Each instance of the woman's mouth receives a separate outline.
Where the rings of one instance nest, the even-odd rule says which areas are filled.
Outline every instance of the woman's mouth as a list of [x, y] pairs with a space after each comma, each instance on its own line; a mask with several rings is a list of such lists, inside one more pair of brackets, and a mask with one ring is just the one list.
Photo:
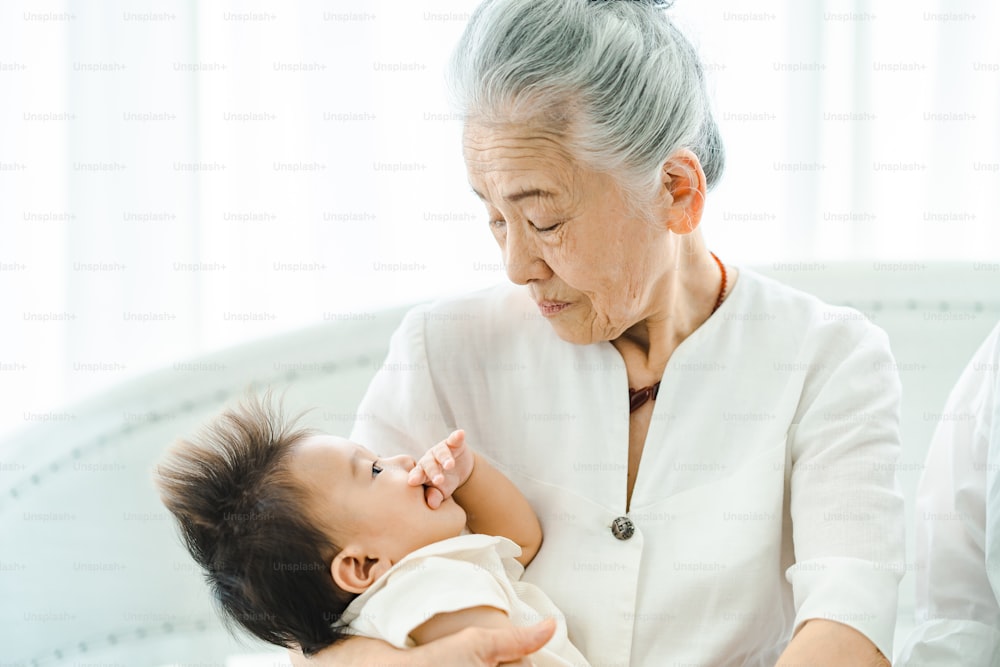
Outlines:
[[539, 310], [543, 316], [548, 317], [552, 316], [560, 312], [570, 306], [571, 304], [566, 302], [550, 301], [543, 301], [538, 303]]

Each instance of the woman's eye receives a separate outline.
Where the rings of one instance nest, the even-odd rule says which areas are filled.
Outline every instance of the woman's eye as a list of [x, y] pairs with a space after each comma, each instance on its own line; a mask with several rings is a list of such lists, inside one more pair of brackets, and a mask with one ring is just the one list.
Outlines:
[[[540, 228], [533, 223], [529, 223], [536, 231], [542, 233], [555, 231], [558, 228], [564, 223], [559, 222], [548, 227]], [[489, 220], [489, 226], [494, 229], [501, 230], [505, 227], [506, 223], [504, 220]]]
[[545, 228], [540, 228], [533, 225], [538, 232], [551, 232], [555, 230], [563, 224], [560, 222]]
[[378, 465], [377, 461], [372, 463], [372, 467], [371, 469], [373, 478], [383, 471], [382, 467]]

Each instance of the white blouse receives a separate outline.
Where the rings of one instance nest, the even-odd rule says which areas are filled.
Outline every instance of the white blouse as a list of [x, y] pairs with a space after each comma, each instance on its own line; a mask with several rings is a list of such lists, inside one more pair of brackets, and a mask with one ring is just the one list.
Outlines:
[[896, 663], [904, 667], [969, 665], [979, 667], [1000, 666], [1000, 472], [1000, 324], [975, 353], [950, 395], [931, 444], [917, 495], [917, 559], [915, 572], [917, 588], [917, 627], [908, 637]]
[[470, 445], [487, 456], [520, 487], [540, 517], [545, 541], [523, 578], [540, 586], [566, 615], [570, 639], [595, 666], [772, 667], [794, 631], [809, 618], [830, 618], [858, 629], [890, 657], [899, 581], [904, 568], [902, 498], [895, 484], [895, 466], [900, 452], [899, 417], [900, 386], [886, 335], [855, 310], [827, 305], [811, 296], [744, 269], [726, 302], [675, 350], [664, 373], [635, 482], [630, 511], [625, 511], [629, 420], [627, 380], [623, 359], [611, 344], [574, 345], [559, 339], [523, 287], [504, 285], [412, 309], [394, 335], [388, 353], [359, 408], [352, 439], [382, 454], [404, 451], [417, 457], [455, 428], [464, 428]]

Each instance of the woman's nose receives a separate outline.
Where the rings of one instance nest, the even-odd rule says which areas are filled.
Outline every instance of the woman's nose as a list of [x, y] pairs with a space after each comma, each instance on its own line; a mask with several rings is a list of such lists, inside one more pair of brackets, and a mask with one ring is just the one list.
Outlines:
[[509, 278], [515, 284], [524, 285], [534, 279], [542, 279], [546, 277], [545, 264], [536, 254], [533, 241], [527, 237], [529, 232], [523, 228], [522, 224], [510, 222], [507, 226], [507, 232], [503, 248], [505, 268]]

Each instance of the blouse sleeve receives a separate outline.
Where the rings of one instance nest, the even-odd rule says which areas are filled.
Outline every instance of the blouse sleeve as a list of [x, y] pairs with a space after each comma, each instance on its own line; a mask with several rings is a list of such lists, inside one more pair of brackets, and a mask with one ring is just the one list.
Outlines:
[[426, 306], [419, 306], [409, 311], [391, 338], [388, 354], [373, 378], [357, 410], [350, 439], [381, 455], [408, 454], [418, 459], [431, 447], [445, 438], [454, 429], [444, 415], [432, 377], [428, 362], [425, 341], [425, 320]]
[[790, 510], [792, 519], [795, 563], [785, 574], [793, 589], [795, 609], [795, 633], [809, 619], [828, 619], [848, 625], [869, 638], [887, 658], [891, 658], [899, 584], [904, 567], [904, 506], [895, 475], [900, 450], [899, 417], [901, 388], [885, 332], [866, 323], [860, 330], [841, 330], [825, 351], [815, 357], [816, 373], [806, 381], [789, 433], [791, 451]]
[[974, 357], [951, 393], [931, 444], [917, 496], [917, 570], [917, 626], [902, 647], [897, 664], [907, 667], [930, 665], [1000, 665], [1000, 607], [991, 581], [988, 554], [1000, 557], [996, 550], [1000, 498], [989, 489], [997, 483], [996, 457], [1000, 452], [1000, 396], [995, 388], [998, 378], [995, 369], [1000, 350], [1000, 326]]
[[390, 575], [384, 587], [373, 595], [364, 606], [359, 617], [351, 626], [361, 634], [381, 638], [400, 649], [415, 645], [408, 635], [436, 615], [484, 606], [496, 608], [510, 615], [511, 610], [508, 598], [499, 582], [480, 564], [442, 557], [429, 557], [415, 562]]

